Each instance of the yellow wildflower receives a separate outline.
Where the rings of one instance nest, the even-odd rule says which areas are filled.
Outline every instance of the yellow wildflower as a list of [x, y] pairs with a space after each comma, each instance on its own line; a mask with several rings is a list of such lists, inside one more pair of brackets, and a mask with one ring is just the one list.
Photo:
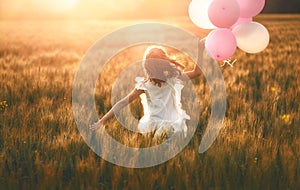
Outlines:
[[255, 157], [253, 161], [255, 164], [258, 162], [258, 157]]
[[274, 92], [276, 91], [276, 88], [275, 87], [271, 87], [271, 91]]
[[0, 111], [1, 111], [8, 107], [7, 101], [0, 101]]
[[281, 117], [282, 121], [283, 121], [287, 124], [291, 124], [291, 122], [290, 115], [288, 114], [283, 114]]

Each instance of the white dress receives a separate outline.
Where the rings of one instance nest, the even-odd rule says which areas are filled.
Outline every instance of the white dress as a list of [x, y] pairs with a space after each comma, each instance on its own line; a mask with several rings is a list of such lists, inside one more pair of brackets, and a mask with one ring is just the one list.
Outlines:
[[140, 95], [142, 105], [143, 105], [144, 116], [140, 120], [138, 125], [138, 129], [140, 133], [145, 134], [151, 132], [155, 132], [155, 136], [159, 137], [164, 131], [168, 136], [176, 132], [183, 132], [184, 136], [186, 136], [187, 130], [187, 126], [185, 121], [191, 119], [181, 107], [181, 91], [183, 87], [181, 81], [177, 78], [170, 78], [164, 83], [160, 87], [154, 84], [148, 80], [147, 81], [142, 77], [136, 77], [136, 84], [135, 88], [139, 90], [144, 90], [145, 93]]

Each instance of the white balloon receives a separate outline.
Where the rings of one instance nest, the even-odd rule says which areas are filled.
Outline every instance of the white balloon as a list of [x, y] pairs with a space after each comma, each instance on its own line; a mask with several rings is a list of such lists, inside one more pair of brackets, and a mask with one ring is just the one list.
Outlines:
[[257, 22], [250, 22], [248, 23], [242, 23], [234, 27], [232, 31], [236, 37], [237, 43], [238, 48], [248, 53], [257, 53], [262, 51], [268, 46], [270, 38], [268, 30], [261, 24]]
[[215, 29], [216, 27], [211, 22], [208, 16], [208, 8], [211, 3], [214, 0], [192, 0], [189, 5], [189, 9], [188, 10], [191, 21], [197, 26], [204, 29]]

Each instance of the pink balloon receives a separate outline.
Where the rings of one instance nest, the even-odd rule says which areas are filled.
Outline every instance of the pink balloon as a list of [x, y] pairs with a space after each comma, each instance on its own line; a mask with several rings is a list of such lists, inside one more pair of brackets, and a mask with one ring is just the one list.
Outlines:
[[230, 27], [232, 29], [236, 26], [243, 23], [249, 23], [253, 21], [253, 19], [251, 18], [244, 18], [240, 17], [235, 24]]
[[228, 28], [234, 24], [238, 19], [240, 14], [240, 10], [239, 5], [236, 0], [213, 0], [208, 9], [208, 16], [211, 22], [216, 26], [220, 28]]
[[238, 3], [240, 7], [240, 17], [247, 18], [253, 17], [259, 14], [262, 10], [263, 9], [265, 4], [265, 0], [237, 0]]
[[235, 37], [231, 30], [226, 28], [220, 28], [214, 30], [209, 33], [206, 39], [205, 45], [206, 49], [211, 57], [219, 61], [225, 60], [230, 58], [234, 53], [237, 47], [237, 42]]

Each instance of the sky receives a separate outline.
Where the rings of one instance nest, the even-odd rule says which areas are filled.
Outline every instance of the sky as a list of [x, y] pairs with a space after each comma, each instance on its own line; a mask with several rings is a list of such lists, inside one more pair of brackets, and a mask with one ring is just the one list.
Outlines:
[[[78, 18], [87, 19], [134, 19], [174, 17], [188, 16], [188, 6], [191, 0], [0, 0], [0, 19], [46, 19], [65, 18], [74, 19]], [[266, 0], [266, 4], [262, 13], [300, 13], [300, 0]]]

